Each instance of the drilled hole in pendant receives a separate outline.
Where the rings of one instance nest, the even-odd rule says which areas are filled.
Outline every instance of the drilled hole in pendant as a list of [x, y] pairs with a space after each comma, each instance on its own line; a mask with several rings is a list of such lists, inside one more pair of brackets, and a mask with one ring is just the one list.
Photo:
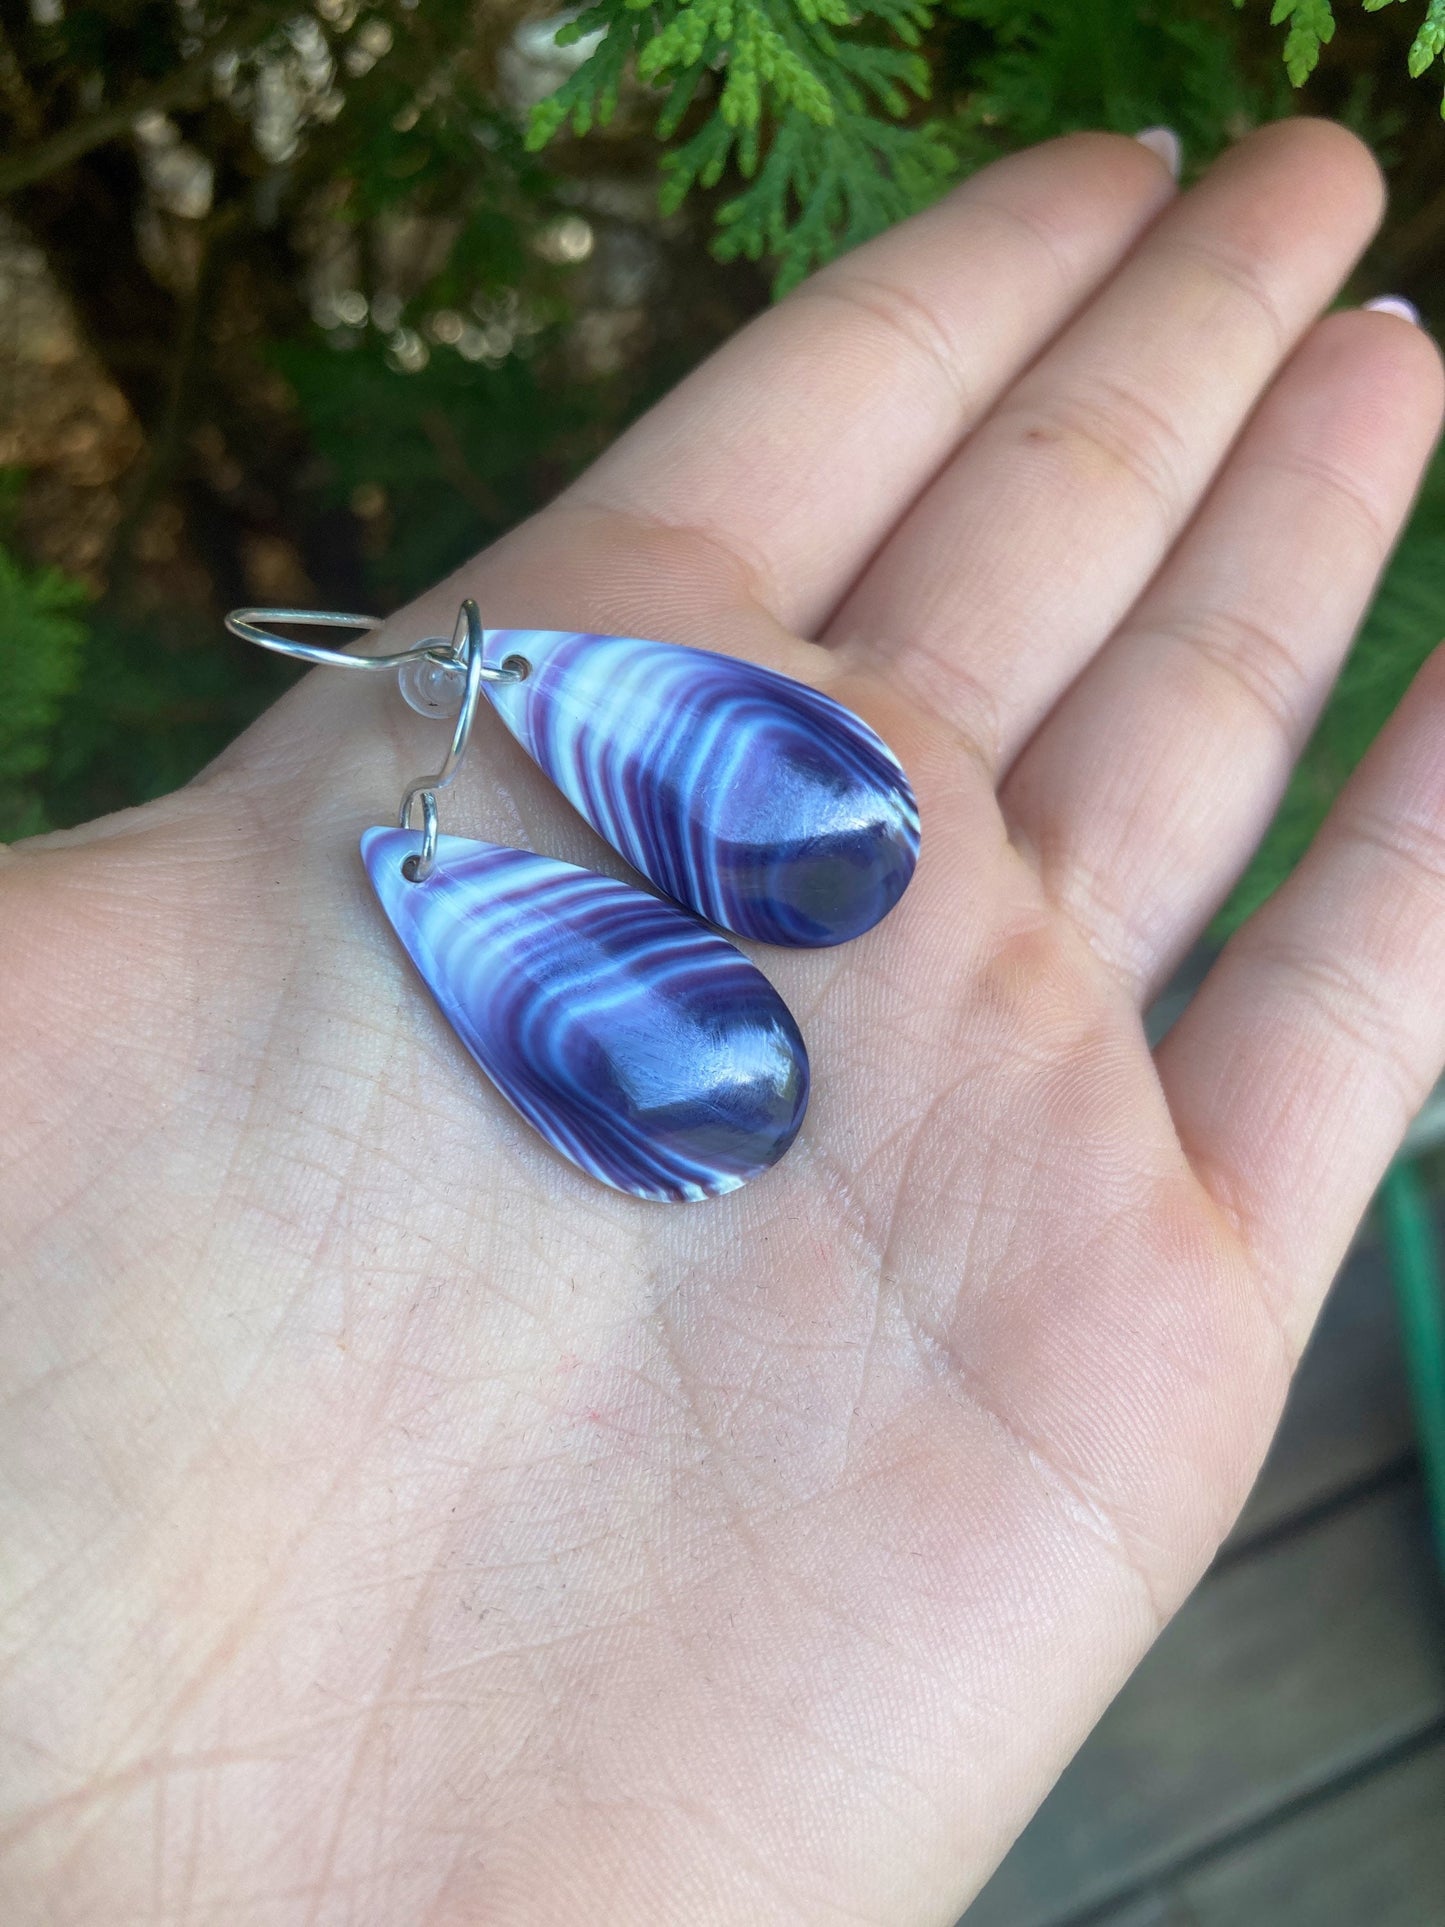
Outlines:
[[419, 874], [420, 866], [420, 857], [416, 854], [410, 854], [403, 860], [400, 867], [403, 876], [409, 883], [416, 883], [422, 880]]
[[501, 666], [504, 671], [508, 672], [518, 681], [525, 681], [530, 674], [531, 666], [530, 660], [519, 654], [514, 654], [507, 657], [503, 662]]

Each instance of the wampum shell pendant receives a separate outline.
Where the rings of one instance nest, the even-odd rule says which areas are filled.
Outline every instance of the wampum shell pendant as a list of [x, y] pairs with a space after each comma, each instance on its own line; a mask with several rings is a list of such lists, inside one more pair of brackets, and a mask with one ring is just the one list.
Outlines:
[[860, 717], [802, 683], [739, 659], [680, 645], [597, 633], [516, 629], [485, 631], [489, 659], [527, 663], [523, 679], [487, 682], [484, 695], [515, 738], [600, 834], [663, 892], [724, 929], [767, 943], [806, 947], [838, 945], [867, 931], [895, 906], [913, 875], [919, 848], [919, 812], [907, 777], [891, 751]]
[[402, 866], [422, 848], [419, 831], [376, 827], [364, 832], [360, 848], [377, 897], [413, 962], [468, 1051], [504, 1097], [562, 1154], [601, 1182], [641, 1198], [684, 1202], [727, 1193], [776, 1163], [797, 1135], [808, 1102], [809, 1070], [805, 1046], [792, 1016], [765, 977], [732, 943], [672, 905], [625, 883], [541, 856], [451, 836], [438, 837], [433, 868], [414, 882]]

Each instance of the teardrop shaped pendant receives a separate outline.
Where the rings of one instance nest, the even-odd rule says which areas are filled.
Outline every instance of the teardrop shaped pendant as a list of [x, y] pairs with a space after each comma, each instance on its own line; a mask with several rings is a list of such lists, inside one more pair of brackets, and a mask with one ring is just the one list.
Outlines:
[[[791, 1014], [763, 975], [727, 940], [680, 906], [759, 939], [795, 945], [835, 945], [871, 927], [898, 901], [913, 874], [919, 839], [917, 808], [906, 777], [887, 746], [856, 716], [806, 686], [748, 663], [681, 646], [576, 631], [484, 630], [476, 602], [463, 600], [451, 638], [427, 637], [392, 652], [363, 654], [277, 633], [275, 623], [306, 630], [377, 629], [376, 619], [329, 611], [238, 609], [225, 619], [233, 635], [298, 661], [397, 677], [408, 702], [425, 715], [454, 717], [450, 746], [435, 770], [404, 789], [396, 829], [372, 828], [362, 838], [362, 855], [385, 913], [462, 1042], [497, 1088], [555, 1149], [602, 1182], [638, 1197], [682, 1201], [726, 1194], [776, 1163], [796, 1137], [809, 1099], [808, 1055]], [[515, 735], [603, 836], [677, 901], [531, 853], [440, 835], [436, 796], [457, 778], [484, 693]]]
[[586, 632], [487, 630], [488, 657], [526, 663], [525, 677], [487, 683], [485, 694], [514, 737], [601, 835], [662, 891], [728, 931], [769, 943], [806, 947], [838, 945], [867, 931], [895, 906], [913, 875], [919, 848], [919, 815], [910, 783], [895, 756], [871, 728], [849, 710], [802, 683], [742, 660], [675, 644]]
[[809, 1072], [806, 1050], [793, 1018], [764, 976], [730, 942], [673, 906], [614, 879], [530, 853], [439, 835], [424, 878], [413, 880], [423, 834], [408, 829], [376, 827], [361, 837], [362, 858], [386, 915], [464, 1046], [506, 1099], [562, 1154], [603, 1183], [641, 1198], [685, 1202], [728, 1193], [777, 1162], [795, 1138], [807, 1106]]

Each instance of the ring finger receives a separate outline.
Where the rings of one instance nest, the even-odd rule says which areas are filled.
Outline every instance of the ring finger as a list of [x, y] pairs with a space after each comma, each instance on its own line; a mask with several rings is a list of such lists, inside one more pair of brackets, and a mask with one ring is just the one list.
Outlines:
[[1001, 795], [1014, 835], [1031, 848], [1050, 892], [1140, 999], [1146, 999], [1233, 882], [1267, 823], [1312, 720], [1344, 654], [1428, 458], [1441, 407], [1440, 357], [1421, 331], [1391, 316], [1357, 313], [1330, 317], [1304, 343], [1261, 408], [1184, 542], [1126, 623], [1049, 718], [1015, 765]]

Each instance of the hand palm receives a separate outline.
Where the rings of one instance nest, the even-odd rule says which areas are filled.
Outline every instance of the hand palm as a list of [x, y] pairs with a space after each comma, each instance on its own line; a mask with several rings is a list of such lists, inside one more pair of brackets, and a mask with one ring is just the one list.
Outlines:
[[[743, 652], [825, 685], [879, 726], [916, 780], [925, 858], [900, 910], [852, 947], [762, 957], [810, 1041], [816, 1088], [805, 1136], [774, 1173], [724, 1202], [669, 1210], [605, 1193], [547, 1153], [466, 1062], [372, 904], [353, 846], [435, 748], [391, 692], [313, 676], [188, 792], [19, 856], [2, 874], [14, 1028], [7, 1180], [26, 1485], [11, 1543], [26, 1544], [8, 1725], [32, 1736], [9, 1876], [70, 1922], [206, 1912], [246, 1921], [947, 1920], [968, 1896], [1218, 1541], [1249, 1483], [1323, 1282], [1445, 1040], [1421, 968], [1445, 921], [1427, 775], [1428, 678], [1305, 874], [1222, 966], [1156, 1066], [1138, 1011], [1257, 833], [1295, 737], [1336, 657], [1428, 447], [1439, 379], [1423, 338], [1378, 316], [1324, 323], [1294, 355], [1187, 534], [1179, 534], [1265, 379], [1364, 237], [1375, 189], [1358, 151], [1329, 129], [1263, 135], [1159, 226], [1033, 367], [1027, 364], [1156, 213], [1163, 175], [1131, 144], [1089, 139], [1021, 158], [844, 266], [733, 345], [554, 509], [398, 622], [397, 642], [447, 623], [463, 586], [493, 621], [634, 631]], [[487, 719], [445, 828], [618, 868]], [[1263, 556], [1329, 557], [1331, 584], [1282, 615]], [[1248, 205], [1265, 254], [1289, 203], [1298, 224], [1272, 269], [1219, 265]], [[937, 315], [992, 271], [965, 338]], [[1178, 373], [1207, 320], [1221, 367]], [[1167, 271], [1178, 312], [1140, 307]], [[84, 1654], [55, 1707], [60, 1654]]]

